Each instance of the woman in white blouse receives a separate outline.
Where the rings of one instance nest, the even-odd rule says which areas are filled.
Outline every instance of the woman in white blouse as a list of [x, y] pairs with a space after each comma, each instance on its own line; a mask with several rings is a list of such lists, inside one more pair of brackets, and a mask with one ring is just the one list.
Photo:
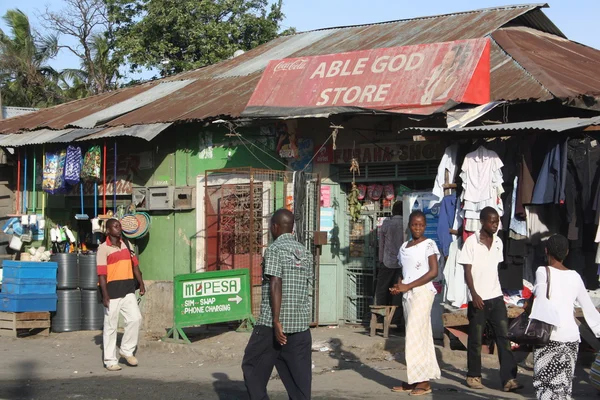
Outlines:
[[[573, 315], [576, 302], [581, 306], [586, 321], [596, 336], [600, 336], [600, 315], [594, 306], [578, 273], [565, 267], [562, 263], [568, 254], [569, 244], [568, 239], [561, 235], [553, 235], [546, 241], [546, 251], [550, 276], [548, 280], [545, 266], [539, 267], [536, 273], [535, 298], [530, 318], [542, 321], [554, 325], [549, 342], [546, 346], [535, 349], [534, 354], [534, 376], [533, 385], [536, 391], [537, 399], [546, 400], [570, 400], [572, 392], [572, 382], [577, 358], [580, 339], [579, 330]], [[549, 281], [550, 283], [549, 299], [545, 297]]]
[[403, 306], [406, 330], [405, 349], [407, 372], [407, 382], [391, 389], [395, 392], [409, 392], [413, 396], [425, 395], [431, 393], [430, 380], [440, 378], [441, 372], [437, 362], [432, 334], [431, 317], [431, 311], [436, 291], [431, 281], [438, 276], [438, 263], [439, 253], [436, 243], [432, 240], [425, 237], [426, 217], [422, 211], [414, 211], [409, 218], [409, 228], [413, 239], [404, 243], [399, 250], [398, 261], [402, 268], [403, 277], [390, 291], [394, 296], [403, 293]]

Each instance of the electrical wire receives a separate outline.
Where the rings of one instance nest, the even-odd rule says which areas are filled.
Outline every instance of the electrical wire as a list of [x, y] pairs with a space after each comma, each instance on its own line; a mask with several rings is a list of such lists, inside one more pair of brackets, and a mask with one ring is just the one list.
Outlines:
[[257, 155], [253, 153], [250, 149], [245, 143], [243, 140], [240, 140], [243, 145], [251, 155], [255, 157], [260, 163], [268, 169], [271, 169], [270, 166], [269, 166], [262, 161]]
[[[243, 142], [245, 141], [249, 143], [251, 145], [257, 148], [258, 150], [267, 155], [275, 161], [282, 165], [283, 166], [287, 169], [291, 171], [293, 171], [293, 169], [291, 168], [286, 164], [276, 158], [247, 139], [240, 134], [236, 132], [232, 133], [237, 136], [247, 148], [246, 144]], [[248, 151], [250, 151], [249, 148]], [[265, 165], [264, 162], [263, 165]]]

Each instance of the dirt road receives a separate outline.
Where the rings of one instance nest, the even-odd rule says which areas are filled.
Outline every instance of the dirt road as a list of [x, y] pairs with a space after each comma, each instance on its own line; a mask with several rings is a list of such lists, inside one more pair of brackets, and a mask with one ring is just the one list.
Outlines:
[[[121, 372], [108, 372], [102, 367], [101, 352], [101, 336], [99, 332], [80, 332], [64, 334], [53, 334], [48, 338], [37, 336], [15, 339], [0, 338], [0, 355], [3, 367], [0, 371], [0, 400], [33, 399], [153, 400], [200, 399], [246, 399], [240, 364], [248, 334], [213, 330], [197, 332], [192, 345], [176, 345], [159, 342], [156, 337], [148, 337], [141, 343], [138, 355], [140, 366], [133, 368], [124, 366]], [[313, 342], [317, 351], [313, 352], [313, 399], [397, 399], [406, 395], [390, 393], [389, 388], [407, 376], [402, 356], [403, 342], [401, 337], [371, 338], [364, 334], [364, 330], [348, 328], [330, 329], [321, 328], [313, 331]], [[438, 348], [438, 357], [444, 378], [434, 383], [434, 392], [425, 399], [513, 399], [534, 398], [531, 383], [531, 369], [526, 366], [520, 368], [520, 378], [527, 387], [519, 394], [505, 394], [499, 390], [496, 357], [484, 356], [484, 383], [491, 388], [483, 391], [473, 391], [462, 385], [466, 365], [464, 352], [448, 351]], [[587, 382], [587, 371], [579, 366], [575, 386], [574, 399], [598, 399], [596, 392]], [[272, 399], [288, 399], [282, 384], [275, 372], [268, 387]]]

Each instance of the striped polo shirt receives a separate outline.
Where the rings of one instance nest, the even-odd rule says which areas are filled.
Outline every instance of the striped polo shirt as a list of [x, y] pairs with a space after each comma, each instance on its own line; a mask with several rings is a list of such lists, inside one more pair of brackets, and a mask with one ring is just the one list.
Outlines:
[[130, 293], [135, 293], [136, 283], [133, 273], [132, 266], [132, 259], [135, 266], [139, 265], [137, 257], [129, 252], [124, 242], [120, 240], [119, 245], [112, 245], [108, 237], [98, 248], [96, 262], [97, 260], [97, 273], [100, 277], [103, 275], [107, 277], [107, 286], [108, 294], [111, 299], [115, 299], [124, 297]]

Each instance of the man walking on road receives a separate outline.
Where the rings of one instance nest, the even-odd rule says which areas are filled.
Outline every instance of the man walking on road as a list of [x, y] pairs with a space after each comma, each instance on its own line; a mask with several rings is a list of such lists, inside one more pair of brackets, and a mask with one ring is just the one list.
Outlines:
[[139, 330], [142, 317], [135, 295], [136, 287], [138, 282], [141, 297], [145, 294], [145, 288], [137, 257], [131, 252], [129, 246], [121, 239], [121, 223], [114, 218], [106, 222], [107, 240], [99, 246], [97, 254], [97, 270], [103, 303], [105, 310], [103, 333], [104, 361], [107, 371], [121, 371], [118, 361], [116, 343], [119, 314], [123, 314], [125, 323], [125, 330], [122, 340], [119, 355], [126, 360], [127, 364], [131, 366], [138, 366], [138, 359], [133, 355], [138, 343]]
[[392, 210], [392, 217], [384, 221], [379, 229], [379, 247], [378, 251], [380, 264], [377, 270], [376, 285], [376, 294], [375, 299], [376, 305], [395, 305], [399, 306], [393, 319], [393, 323], [397, 323], [401, 322], [402, 308], [402, 296], [391, 296], [389, 289], [398, 282], [402, 270], [398, 262], [398, 256], [399, 250], [404, 241], [404, 237], [402, 211], [402, 201], [394, 202]]
[[311, 319], [311, 303], [309, 297], [309, 288], [313, 277], [312, 270], [312, 255], [292, 234], [294, 214], [285, 209], [280, 209], [272, 216], [270, 229], [274, 240], [265, 253], [263, 263], [263, 277], [261, 309], [259, 318], [245, 350], [242, 366], [246, 388], [251, 400], [268, 400], [267, 385], [275, 366], [291, 400], [311, 399], [312, 366], [311, 350], [312, 340], [309, 326]]
[[481, 349], [483, 332], [486, 322], [490, 323], [495, 335], [500, 365], [500, 374], [504, 391], [508, 392], [517, 390], [523, 387], [516, 379], [517, 371], [517, 365], [511, 349], [511, 344], [507, 337], [508, 325], [507, 311], [498, 277], [498, 264], [503, 261], [503, 245], [501, 240], [495, 235], [499, 226], [499, 214], [493, 207], [485, 207], [480, 214], [480, 219], [483, 229], [466, 239], [457, 262], [464, 266], [465, 278], [469, 290], [468, 317], [469, 322], [467, 354], [468, 360], [467, 385], [474, 389], [484, 389], [481, 379]]

